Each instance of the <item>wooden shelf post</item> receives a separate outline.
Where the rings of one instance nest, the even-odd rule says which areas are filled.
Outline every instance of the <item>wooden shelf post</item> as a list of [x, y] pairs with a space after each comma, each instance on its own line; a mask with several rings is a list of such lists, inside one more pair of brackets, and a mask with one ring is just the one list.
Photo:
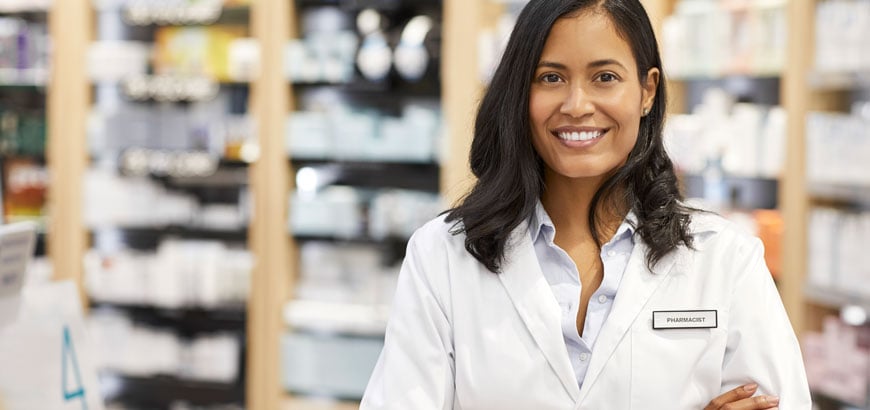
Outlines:
[[86, 120], [90, 105], [89, 81], [86, 72], [86, 57], [92, 31], [92, 10], [90, 0], [59, 0], [53, 2], [49, 13], [49, 31], [53, 43], [48, 91], [47, 115], [48, 119], [47, 160], [50, 178], [47, 248], [50, 256], [56, 280], [74, 280], [78, 285], [84, 307], [86, 299], [83, 286], [83, 259], [86, 247], [86, 235], [83, 218], [83, 181], [87, 163]]
[[249, 236], [250, 249], [256, 257], [248, 303], [248, 347], [246, 399], [246, 409], [271, 410], [279, 408], [283, 397], [281, 370], [281, 338], [283, 331], [282, 309], [287, 299], [291, 279], [290, 240], [287, 229], [289, 173], [289, 165], [285, 149], [285, 124], [289, 109], [290, 93], [284, 74], [284, 47], [288, 40], [292, 22], [290, 0], [257, 0], [252, 2], [252, 32], [260, 47], [260, 72], [252, 84], [251, 111], [255, 119], [259, 143], [259, 159], [251, 166], [250, 175], [254, 207]]

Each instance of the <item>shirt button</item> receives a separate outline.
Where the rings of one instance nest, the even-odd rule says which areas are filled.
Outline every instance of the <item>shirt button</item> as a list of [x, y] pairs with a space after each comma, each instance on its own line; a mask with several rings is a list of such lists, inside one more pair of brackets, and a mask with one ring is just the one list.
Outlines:
[[589, 354], [584, 352], [579, 354], [579, 359], [584, 362], [588, 360], [589, 356]]
[[606, 303], [608, 299], [609, 298], [605, 295], [600, 295], [598, 298], [598, 302], [602, 304]]
[[612, 250], [610, 250], [607, 252], [607, 256], [612, 257], [614, 257], [616, 255], [616, 251]]

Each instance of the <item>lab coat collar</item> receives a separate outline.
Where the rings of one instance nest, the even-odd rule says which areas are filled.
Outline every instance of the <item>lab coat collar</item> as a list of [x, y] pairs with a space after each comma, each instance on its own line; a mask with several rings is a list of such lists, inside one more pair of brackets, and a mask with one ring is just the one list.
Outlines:
[[[538, 199], [534, 212], [528, 217], [528, 229], [533, 245], [541, 234], [545, 234], [541, 231], [546, 227], [551, 230], [547, 239], [548, 243], [552, 244], [553, 240], [553, 233], [555, 230], [554, 224], [542, 204]], [[638, 222], [636, 215], [633, 210], [629, 210], [623, 221], [618, 228], [611, 241], [620, 238], [624, 235], [633, 235]]]
[[523, 222], [513, 231], [509, 244], [512, 248], [509, 258], [504, 263], [502, 271], [498, 276], [518, 313], [553, 370], [572, 399], [577, 402], [580, 392], [574, 372], [569, 360], [561, 328], [561, 314], [559, 306], [540, 268], [529, 233], [528, 222]]
[[[677, 265], [683, 266], [691, 257], [691, 252], [682, 246], [663, 257], [651, 272], [647, 269], [646, 258], [649, 247], [641, 240], [636, 241], [611, 311], [596, 341], [591, 360], [581, 390], [578, 386], [575, 374], [569, 360], [561, 328], [561, 312], [549, 285], [544, 277], [537, 259], [529, 230], [539, 227], [530, 227], [527, 219], [513, 231], [508, 244], [511, 250], [501, 272], [498, 276], [523, 322], [571, 398], [579, 405], [588, 394], [618, 345], [627, 333], [649, 299]], [[689, 231], [694, 235], [719, 230], [715, 218], [694, 214]]]

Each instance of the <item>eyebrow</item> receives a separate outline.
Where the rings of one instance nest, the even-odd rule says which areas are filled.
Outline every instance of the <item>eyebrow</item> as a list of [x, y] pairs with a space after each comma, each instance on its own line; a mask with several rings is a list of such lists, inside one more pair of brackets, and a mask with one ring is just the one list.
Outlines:
[[[625, 69], [627, 68], [622, 64], [616, 60], [612, 59], [602, 59], [593, 61], [587, 64], [587, 68], [597, 68], [606, 66], [611, 65], [615, 65]], [[545, 67], [564, 70], [567, 69], [567, 66], [561, 63], [543, 60], [537, 66], [538, 68]]]

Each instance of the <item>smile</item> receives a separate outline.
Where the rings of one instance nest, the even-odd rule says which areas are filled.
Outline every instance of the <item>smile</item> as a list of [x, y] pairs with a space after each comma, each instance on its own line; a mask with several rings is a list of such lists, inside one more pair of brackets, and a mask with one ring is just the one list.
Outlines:
[[568, 129], [561, 129], [553, 132], [553, 134], [563, 141], [591, 141], [599, 138], [608, 131], [604, 129], [574, 130]]

